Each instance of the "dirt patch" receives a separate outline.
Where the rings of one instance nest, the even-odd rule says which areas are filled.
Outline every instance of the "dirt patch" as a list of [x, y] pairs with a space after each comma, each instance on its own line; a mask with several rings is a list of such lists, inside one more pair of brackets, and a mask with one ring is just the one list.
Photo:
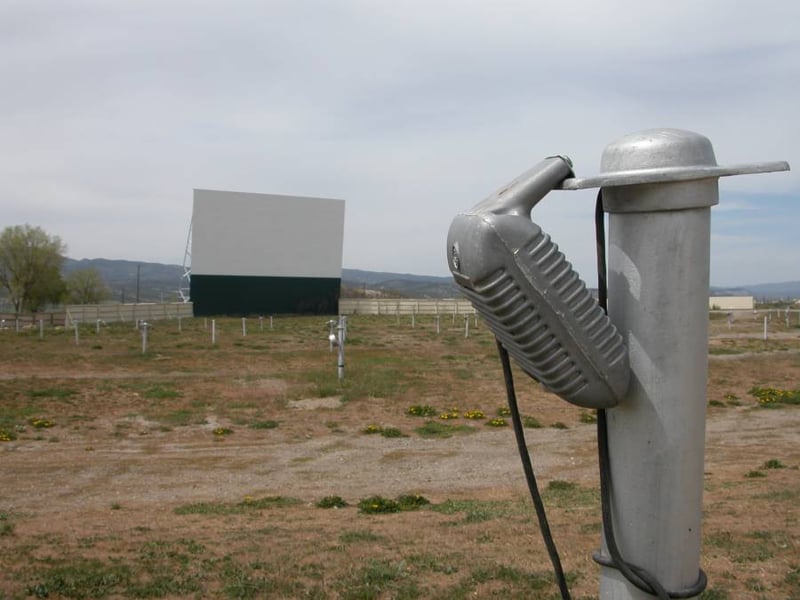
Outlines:
[[305, 410], [330, 409], [340, 408], [342, 405], [342, 401], [340, 397], [328, 397], [324, 398], [313, 398], [297, 400], [289, 400], [287, 404], [289, 408]]

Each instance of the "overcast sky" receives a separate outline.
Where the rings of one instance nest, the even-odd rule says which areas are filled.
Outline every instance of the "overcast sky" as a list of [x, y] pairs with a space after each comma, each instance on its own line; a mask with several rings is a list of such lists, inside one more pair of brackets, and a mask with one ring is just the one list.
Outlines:
[[[719, 165], [787, 159], [795, 171], [720, 179], [721, 205], [712, 209], [712, 285], [727, 285], [800, 280], [800, 1], [608, 1], [264, 0], [241, 1], [97, 0], [0, 0], [0, 225], [32, 224], [62, 238], [71, 258], [112, 258], [182, 264], [191, 219], [193, 187], [346, 199], [344, 267], [446, 276], [445, 239], [452, 218], [549, 154], [569, 154], [580, 177], [597, 174], [604, 146], [628, 133], [660, 126], [697, 131], [712, 140]], [[553, 192], [535, 210], [536, 221], [549, 232], [590, 285], [594, 285], [592, 226], [594, 192]]]

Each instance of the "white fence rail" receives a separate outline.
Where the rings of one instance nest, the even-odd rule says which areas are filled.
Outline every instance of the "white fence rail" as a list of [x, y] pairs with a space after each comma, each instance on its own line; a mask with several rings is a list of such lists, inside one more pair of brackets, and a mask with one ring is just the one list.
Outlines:
[[146, 320], [150, 321], [193, 317], [193, 303], [175, 302], [177, 303], [154, 303], [120, 304], [74, 305], [69, 305], [65, 307], [66, 314], [65, 325], [69, 327], [76, 322], [83, 323], [101, 321], [108, 323], [113, 322], [134, 322], [138, 320]]
[[340, 298], [339, 303], [339, 313], [345, 315], [361, 314], [366, 315], [403, 315], [422, 314], [445, 315], [472, 315], [476, 312], [469, 301], [464, 299], [377, 299], [355, 298]]

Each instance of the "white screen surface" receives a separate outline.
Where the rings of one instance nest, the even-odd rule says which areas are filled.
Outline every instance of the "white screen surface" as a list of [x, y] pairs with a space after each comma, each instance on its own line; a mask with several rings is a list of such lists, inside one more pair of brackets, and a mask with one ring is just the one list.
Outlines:
[[192, 232], [191, 269], [193, 274], [212, 275], [341, 278], [341, 272], [345, 202], [341, 200], [292, 196], [195, 189], [194, 194]]

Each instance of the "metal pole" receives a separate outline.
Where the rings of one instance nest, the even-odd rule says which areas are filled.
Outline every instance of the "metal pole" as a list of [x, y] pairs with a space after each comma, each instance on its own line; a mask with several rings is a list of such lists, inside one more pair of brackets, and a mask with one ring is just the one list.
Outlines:
[[[609, 212], [609, 317], [627, 341], [633, 377], [627, 397], [616, 408], [608, 410], [608, 434], [613, 488], [612, 513], [618, 545], [625, 560], [647, 569], [668, 590], [684, 589], [697, 582], [699, 562], [705, 419], [705, 389], [707, 374], [707, 301], [709, 285], [710, 206], [718, 203], [717, 181], [713, 179], [684, 183], [646, 184], [603, 188], [605, 210]], [[601, 170], [617, 172], [642, 167], [648, 160], [665, 161], [652, 167], [667, 167], [666, 156], [642, 156], [657, 149], [633, 135], [605, 148]], [[601, 566], [600, 597], [606, 600], [644, 599], [651, 597], [632, 586], [617, 570]]]
[[145, 354], [147, 350], [148, 332], [149, 323], [143, 321], [142, 326], [142, 353]]
[[39, 338], [43, 340], [44, 334], [44, 321], [41, 319], [39, 319]]
[[344, 378], [344, 369], [345, 365], [344, 356], [344, 327], [342, 317], [340, 317], [337, 329], [338, 339], [338, 352], [337, 373], [340, 380]]
[[247, 332], [246, 329], [246, 318], [244, 317], [243, 316], [241, 320], [242, 326], [242, 337], [246, 337]]
[[211, 322], [211, 341], [212, 345], [216, 344], [216, 323], [214, 319], [212, 319]]
[[465, 338], [468, 338], [469, 336], [469, 315], [465, 315]]
[[[651, 572], [668, 591], [690, 590], [698, 581], [700, 559], [707, 368], [710, 233], [710, 207], [718, 203], [718, 176], [757, 172], [749, 167], [723, 169], [717, 166], [710, 140], [696, 133], [664, 128], [629, 135], [606, 147], [601, 161], [603, 202], [609, 216], [609, 315], [628, 345], [632, 374], [630, 390], [617, 407], [607, 410], [612, 496], [612, 513], [617, 542], [624, 559]], [[599, 597], [604, 600], [644, 600], [653, 598], [630, 584], [617, 569], [602, 566]], [[603, 554], [609, 556], [604, 543]]]
[[763, 340], [766, 341], [768, 340], [768, 317], [766, 316], [764, 317], [763, 326]]
[[79, 323], [78, 321], [74, 321], [74, 330], [75, 344], [78, 345], [79, 343]]

